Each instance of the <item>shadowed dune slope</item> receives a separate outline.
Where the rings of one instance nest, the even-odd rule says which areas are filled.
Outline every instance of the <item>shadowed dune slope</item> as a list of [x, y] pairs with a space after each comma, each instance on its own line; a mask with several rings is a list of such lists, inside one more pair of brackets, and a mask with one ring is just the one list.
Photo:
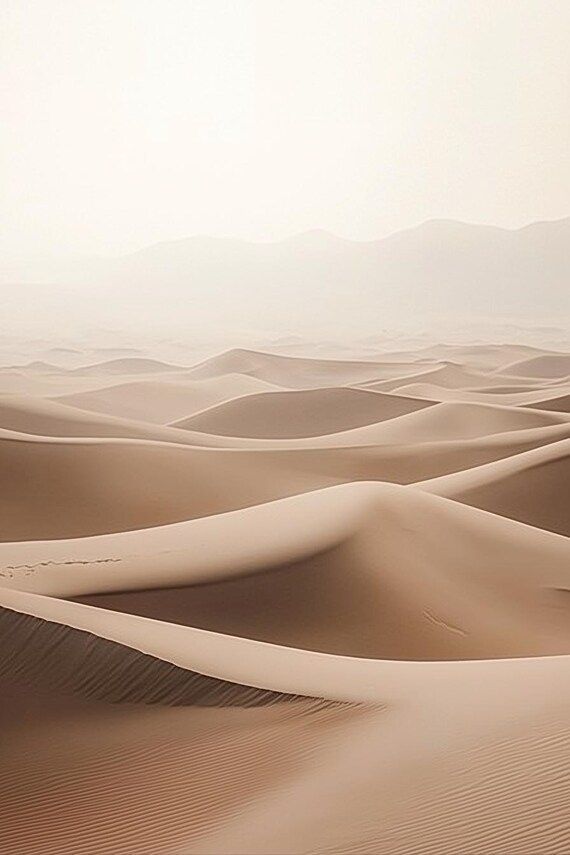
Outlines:
[[570, 375], [570, 354], [566, 353], [559, 353], [557, 354], [547, 354], [530, 358], [516, 362], [502, 369], [501, 374], [508, 375], [538, 378], [562, 378]]
[[256, 447], [256, 443], [238, 439], [232, 440], [187, 430], [179, 430], [174, 427], [83, 410], [71, 405], [29, 395], [0, 394], [0, 437], [9, 432], [40, 437], [122, 438], [147, 440], [202, 447]]
[[[40, 852], [50, 855], [75, 855], [79, 852], [102, 855], [170, 855], [174, 851], [187, 853], [235, 851], [235, 835], [229, 830], [227, 841], [208, 841], [260, 803], [310, 773], [316, 758], [325, 758], [338, 742], [365, 715], [358, 707], [300, 699], [228, 684], [178, 669], [178, 685], [188, 685], [183, 706], [168, 707], [161, 704], [146, 708], [131, 701], [125, 705], [63, 694], [46, 672], [33, 684], [4, 674], [1, 682], [7, 715], [4, 728], [11, 738], [3, 754], [2, 780], [4, 791], [0, 844], [3, 851], [21, 855]], [[62, 659], [49, 654], [59, 642], [71, 662], [74, 655], [84, 666], [86, 656], [93, 671], [106, 679], [107, 694], [114, 675], [116, 685], [134, 685], [138, 666], [143, 699], [159, 692], [160, 682], [168, 686], [164, 674], [177, 672], [159, 660], [153, 660], [93, 636], [11, 613], [0, 622], [11, 630], [7, 637], [21, 666], [28, 650], [17, 642], [28, 641], [41, 660], [61, 667]], [[63, 719], [70, 723], [65, 729], [52, 726]], [[379, 715], [373, 706], [365, 716]]]
[[[4, 586], [65, 596], [78, 591], [77, 584], [90, 591], [103, 587], [112, 592], [82, 596], [83, 603], [160, 620], [281, 645], [345, 655], [384, 659], [471, 659], [563, 653], [570, 651], [570, 630], [565, 609], [555, 608], [570, 582], [570, 545], [565, 539], [407, 487], [370, 482], [342, 485], [219, 516], [152, 530], [93, 538], [89, 542], [57, 541], [52, 544], [4, 544], [0, 549]], [[211, 562], [200, 563], [197, 543]], [[121, 594], [122, 587], [148, 589]], [[161, 575], [153, 572], [163, 554]]]
[[290, 448], [200, 448], [161, 442], [109, 438], [85, 439], [34, 437], [5, 431], [0, 433], [0, 462], [4, 488], [0, 495], [0, 537], [1, 541], [74, 537], [153, 526], [224, 512], [347, 481], [375, 479], [405, 483], [428, 479], [504, 457], [570, 436], [570, 424], [553, 425], [509, 432], [468, 440], [443, 440], [422, 443], [409, 441], [399, 445], [342, 445]]
[[3, 695], [2, 724], [8, 738], [2, 764], [3, 812], [0, 845], [12, 853], [120, 855], [183, 852], [190, 855], [380, 853], [395, 855], [483, 852], [565, 854], [570, 837], [564, 806], [569, 802], [567, 710], [570, 637], [567, 596], [570, 585], [570, 546], [565, 539], [406, 486], [348, 484], [232, 513], [161, 528], [85, 539], [0, 545], [2, 572], [0, 594], [0, 683]]
[[[110, 416], [89, 412], [51, 400], [22, 395], [0, 395], [0, 429], [39, 436], [82, 437], [118, 437], [148, 439], [170, 438], [176, 440], [176, 431], [155, 429], [151, 426]], [[184, 441], [184, 434], [179, 437]]]
[[[498, 519], [490, 522], [486, 514], [448, 502], [434, 500], [405, 487], [367, 483], [332, 488], [333, 495], [319, 492], [280, 501], [281, 514], [287, 514], [290, 507], [314, 520], [314, 547], [307, 537], [305, 558], [248, 576], [209, 584], [139, 592], [99, 594], [81, 598], [82, 603], [283, 645], [337, 654], [384, 659], [472, 659], [570, 652], [570, 632], [566, 610], [555, 609], [561, 592], [570, 582], [570, 545], [533, 530], [519, 531], [515, 523]], [[258, 507], [240, 512], [237, 522], [245, 533], [267, 530], [256, 522]], [[326, 526], [338, 518], [338, 540], [326, 549], [319, 521], [320, 505]], [[548, 555], [548, 572], [538, 563]], [[197, 535], [201, 526], [198, 520], [194, 525]], [[221, 538], [224, 520], [219, 518]]]
[[[434, 406], [420, 409], [408, 414], [388, 420], [379, 424], [357, 429], [361, 441], [367, 435], [379, 444], [386, 443], [445, 441], [451, 439], [472, 439], [512, 431], [525, 430], [558, 425], [570, 425], [570, 418], [567, 414], [484, 404], [456, 402], [445, 402]], [[347, 432], [343, 435], [347, 438], [351, 435]]]
[[432, 493], [450, 498], [504, 516], [564, 535], [570, 535], [570, 440], [564, 440], [552, 444], [475, 468], [445, 476], [417, 485]]
[[[264, 665], [251, 683], [315, 685], [323, 698], [346, 695], [345, 701], [289, 699], [235, 685], [228, 698], [221, 683], [187, 672], [186, 684], [194, 687], [196, 701], [214, 699], [217, 707], [111, 704], [83, 697], [96, 685], [120, 691], [121, 683], [135, 687], [146, 657], [68, 626], [88, 621], [69, 616], [74, 603], [61, 603], [67, 612], [22, 600], [11, 599], [0, 620], [10, 658], [2, 660], [2, 726], [8, 738], [2, 758], [3, 816], [0, 839], [3, 850], [22, 855], [40, 850], [51, 855], [75, 855], [79, 850], [95, 855], [170, 855], [174, 851], [198, 855], [321, 853], [438, 853], [497, 852], [513, 855], [531, 851], [543, 855], [565, 855], [570, 836], [564, 808], [570, 796], [565, 769], [570, 758], [565, 712], [570, 698], [567, 679], [569, 656], [453, 663], [385, 662], [319, 655], [173, 627], [194, 637], [189, 650], [202, 638], [217, 651], [208, 671], [236, 672], [240, 661]], [[63, 689], [58, 688], [58, 671], [66, 661], [54, 654], [59, 644], [79, 660], [87, 678], [80, 686], [76, 669]], [[155, 660], [139, 683], [148, 701], [166, 683], [166, 663]], [[31, 656], [39, 650], [46, 666], [37, 682]], [[147, 640], [154, 624], [140, 618]], [[14, 661], [21, 667], [17, 678], [9, 673]]]
[[214, 434], [260, 438], [297, 438], [330, 434], [397, 417], [429, 406], [432, 402], [388, 395], [351, 388], [329, 388], [292, 392], [277, 392], [246, 396], [209, 409], [184, 420], [173, 423], [173, 427], [188, 429]]
[[525, 404], [522, 406], [536, 408], [545, 411], [553, 411], [570, 413], [570, 394], [562, 395], [558, 397], [549, 398], [531, 403]]
[[165, 424], [199, 411], [229, 399], [256, 392], [270, 391], [276, 388], [269, 383], [244, 375], [229, 375], [200, 381], [186, 381], [182, 379], [173, 382], [145, 380], [119, 384], [90, 391], [58, 396], [57, 401], [86, 410], [161, 424]]

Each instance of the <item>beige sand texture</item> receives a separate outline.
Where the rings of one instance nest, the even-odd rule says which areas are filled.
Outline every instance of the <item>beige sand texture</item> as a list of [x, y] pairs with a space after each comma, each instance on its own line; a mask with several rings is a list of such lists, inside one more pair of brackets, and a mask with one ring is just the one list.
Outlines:
[[570, 418], [565, 404], [568, 355], [519, 345], [441, 345], [339, 360], [233, 349], [190, 368], [178, 368], [149, 352], [71, 370], [39, 366], [0, 370], [11, 389], [0, 397], [0, 716], [2, 728], [0, 851], [17, 855], [532, 855], [568, 855], [570, 848]]
[[564, 394], [562, 395], [533, 402], [524, 404], [523, 406], [530, 407], [534, 407], [543, 410], [549, 410], [561, 412], [570, 412], [570, 394]]
[[184, 367], [163, 362], [159, 360], [139, 357], [128, 357], [114, 359], [79, 367], [73, 370], [72, 373], [84, 375], [132, 375], [162, 373], [184, 371]]
[[266, 394], [248, 395], [208, 409], [189, 418], [176, 422], [171, 426], [214, 434], [262, 438], [298, 438], [331, 434], [374, 423], [380, 422], [423, 409], [432, 403], [427, 401], [383, 394], [362, 389], [329, 387], [322, 389]]
[[490, 386], [504, 386], [506, 382], [523, 387], [529, 384], [528, 377], [519, 378], [495, 374], [483, 373], [452, 362], [446, 362], [435, 367], [427, 365], [422, 366], [419, 370], [405, 375], [402, 371], [399, 375], [386, 380], [376, 380], [362, 384], [364, 388], [380, 391], [394, 391], [404, 389], [417, 384], [425, 384], [445, 390], [469, 390], [483, 385]]
[[560, 354], [546, 354], [519, 361], [506, 367], [501, 370], [503, 374], [511, 374], [514, 376], [522, 376], [530, 378], [535, 378], [554, 379], [566, 377], [570, 374], [570, 354], [558, 353]]
[[228, 375], [205, 381], [185, 381], [179, 376], [167, 381], [144, 380], [107, 386], [85, 392], [72, 393], [57, 397], [57, 401], [85, 410], [154, 423], [167, 423], [236, 397], [262, 391], [270, 391], [276, 388], [271, 384], [246, 375]]
[[413, 362], [369, 361], [321, 359], [285, 356], [277, 354], [236, 348], [209, 359], [193, 368], [189, 374], [194, 378], [211, 378], [231, 373], [244, 374], [292, 389], [311, 388], [328, 385], [336, 386], [371, 381], [379, 377], [390, 378], [400, 376], [413, 370]]
[[566, 394], [569, 388], [569, 384], [542, 387], [538, 388], [523, 386], [502, 386], [479, 388], [446, 388], [427, 383], [414, 383], [394, 389], [393, 395], [416, 396], [420, 399], [438, 402], [451, 402], [478, 403], [495, 405], [528, 407], [545, 410], [551, 410], [559, 412], [568, 412], [570, 396]]

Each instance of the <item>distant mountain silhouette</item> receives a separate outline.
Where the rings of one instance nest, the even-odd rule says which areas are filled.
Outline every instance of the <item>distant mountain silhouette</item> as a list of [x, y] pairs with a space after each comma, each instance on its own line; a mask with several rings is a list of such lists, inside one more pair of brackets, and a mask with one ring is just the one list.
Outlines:
[[434, 220], [376, 241], [351, 241], [316, 229], [275, 243], [255, 243], [229, 238], [196, 237], [159, 243], [137, 252], [114, 259], [87, 260], [57, 275], [58, 282], [74, 288], [66, 293], [66, 301], [85, 294], [84, 286], [94, 286], [97, 297], [96, 314], [109, 321], [128, 313], [136, 323], [138, 318], [232, 324], [287, 332], [314, 324], [367, 331], [420, 313], [457, 314], [464, 316], [508, 314], [533, 320], [570, 311], [570, 219], [537, 223], [516, 230], [444, 220]]

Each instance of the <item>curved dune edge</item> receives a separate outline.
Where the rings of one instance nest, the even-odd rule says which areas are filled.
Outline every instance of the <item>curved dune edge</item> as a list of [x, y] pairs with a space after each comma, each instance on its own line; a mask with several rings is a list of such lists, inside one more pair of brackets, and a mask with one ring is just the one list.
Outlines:
[[[404, 486], [359, 483], [339, 486], [234, 513], [157, 529], [72, 541], [3, 545], [0, 550], [3, 577], [0, 603], [40, 606], [38, 617], [54, 618], [121, 643], [126, 642], [161, 659], [180, 654], [185, 634], [211, 630], [216, 638], [240, 636], [239, 644], [268, 643], [283, 650], [293, 648], [348, 655], [352, 661], [364, 654], [378, 659], [482, 659], [567, 653], [570, 645], [567, 617], [559, 599], [570, 586], [570, 544], [563, 538]], [[158, 649], [138, 646], [150, 619], [153, 640], [166, 633]], [[279, 613], [306, 612], [305, 602], [314, 604], [302, 621], [273, 623]], [[87, 605], [43, 596], [88, 596]], [[179, 588], [170, 604], [164, 592], [168, 588]], [[97, 600], [97, 593], [118, 591], [117, 595]], [[182, 626], [172, 603], [187, 616]], [[140, 599], [120, 592], [142, 590]], [[146, 590], [158, 590], [145, 606]], [[168, 661], [193, 668], [185, 659]]]
[[[327, 447], [340, 448], [368, 445], [401, 445], [405, 443], [421, 443], [481, 439], [497, 435], [549, 428], [570, 428], [570, 415], [564, 412], [544, 411], [532, 408], [451, 401], [435, 403], [395, 417], [332, 433], [294, 438], [264, 438], [241, 436], [223, 436], [195, 430], [187, 431], [174, 425], [162, 426], [104, 416], [91, 415], [70, 408], [70, 429], [83, 421], [79, 438], [61, 433], [63, 417], [59, 406], [58, 433], [44, 435], [35, 431], [0, 429], [3, 437], [16, 439], [64, 441], [74, 439], [88, 441], [129, 439], [142, 442], [167, 441], [177, 444], [249, 450], [314, 449]], [[106, 433], [114, 428], [118, 431], [129, 429], [130, 435]], [[97, 430], [104, 428], [106, 432], [103, 436], [96, 432], [90, 435], [87, 430]], [[263, 393], [267, 395], [286, 393]], [[50, 411], [45, 407], [46, 417]]]
[[[147, 707], [78, 702], [70, 697], [65, 703], [35, 689], [46, 723], [24, 734], [10, 721], [11, 740], [3, 767], [3, 819], [0, 840], [5, 850], [20, 855], [39, 851], [53, 855], [170, 855], [174, 852], [186, 855], [276, 855], [337, 853], [463, 855], [473, 852], [566, 855], [570, 834], [564, 808], [570, 795], [566, 771], [570, 748], [564, 714], [568, 701], [566, 671], [554, 668], [555, 660], [540, 660], [540, 671], [504, 673], [500, 683], [471, 680], [463, 686], [439, 684], [437, 692], [424, 692], [415, 704], [376, 708], [300, 701], [245, 708]], [[73, 728], [49, 727], [54, 700], [61, 715], [73, 718]], [[32, 701], [31, 691], [19, 691], [19, 703]]]
[[247, 375], [230, 375], [204, 380], [189, 380], [183, 375], [168, 375], [167, 381], [154, 379], [131, 380], [117, 384], [104, 386], [84, 392], [74, 392], [53, 397], [54, 402], [89, 412], [138, 420], [151, 424], [163, 424], [187, 417], [204, 409], [226, 401], [259, 392], [277, 391], [280, 387]]
[[570, 440], [563, 440], [477, 467], [415, 484], [416, 487], [431, 493], [465, 503], [493, 513], [508, 517], [564, 535], [570, 535], [570, 516], [568, 512], [570, 505]]
[[570, 354], [561, 352], [559, 353], [549, 353], [521, 360], [510, 364], [501, 369], [501, 373], [510, 374], [514, 376], [523, 376], [541, 379], [558, 379], [570, 375]]
[[[445, 477], [406, 486], [377, 482], [354, 482], [321, 489], [230, 512], [152, 528], [69, 539], [0, 543], [0, 589], [12, 589], [51, 596], [66, 597], [89, 593], [170, 587], [226, 580], [295, 563], [330, 551], [368, 528], [380, 536], [380, 546], [386, 545], [388, 536], [394, 536], [396, 549], [405, 543], [404, 532], [411, 542], [432, 524], [460, 533], [477, 532], [491, 545], [502, 541], [513, 549], [519, 537], [527, 550], [544, 550], [555, 566], [570, 552], [570, 543], [553, 534], [449, 501], [448, 492], [455, 492], [458, 486], [476, 485], [520, 468], [517, 464], [522, 455]], [[567, 441], [528, 453], [528, 462], [563, 459], [568, 453]], [[549, 576], [541, 576], [543, 583], [549, 583]], [[557, 578], [555, 570], [550, 583]]]
[[[243, 447], [276, 449], [283, 448], [292, 449], [305, 448], [342, 447], [358, 445], [400, 445], [406, 443], [423, 443], [445, 441], [479, 439], [504, 433], [560, 426], [570, 427], [570, 415], [564, 413], [498, 405], [448, 401], [436, 403], [386, 420], [321, 436], [281, 439], [229, 436], [232, 447]], [[216, 435], [207, 433], [208, 438]]]
[[[340, 394], [362, 395], [373, 401], [373, 408], [378, 410], [379, 419], [358, 427], [310, 436], [293, 437], [285, 439], [222, 435], [181, 427], [187, 419], [168, 426], [90, 412], [67, 405], [23, 395], [0, 394], [0, 433], [5, 438], [70, 439], [131, 439], [141, 441], [166, 442], [201, 447], [248, 449], [288, 449], [334, 447], [340, 448], [362, 445], [463, 440], [570, 424], [570, 415], [564, 412], [526, 407], [506, 406], [494, 400], [489, 403], [428, 401], [346, 387], [275, 393], [238, 397], [229, 402], [232, 406], [248, 410], [248, 399], [268, 402], [274, 397], [297, 400], [297, 396], [336, 396]], [[281, 421], [290, 413], [293, 419], [296, 405], [285, 406]], [[211, 409], [197, 413], [198, 417], [211, 413]], [[358, 413], [347, 416], [359, 421]]]
[[[566, 852], [556, 841], [568, 839], [564, 820], [553, 822], [547, 806], [554, 795], [562, 799], [569, 792], [559, 774], [570, 754], [564, 711], [570, 701], [570, 656], [454, 663], [391, 663], [333, 657], [249, 643], [245, 650], [238, 640], [199, 632], [185, 635], [185, 654], [206, 669], [247, 677], [242, 686], [216, 686], [212, 695], [201, 677], [188, 673], [188, 682], [154, 660], [138, 682], [125, 668], [142, 662], [121, 644], [114, 647], [115, 660], [105, 657], [100, 637], [91, 642], [82, 668], [95, 664], [101, 679], [94, 687], [93, 675], [78, 674], [80, 698], [94, 694], [118, 674], [108, 665], [117, 663], [122, 682], [135, 692], [126, 700], [191, 703], [175, 709], [176, 719], [134, 718], [129, 709], [119, 718], [105, 707], [70, 707], [77, 726], [83, 727], [79, 764], [53, 770], [44, 788], [37, 763], [53, 764], [62, 731], [35, 734], [34, 764], [7, 762], [2, 838], [13, 852], [28, 854], [35, 841], [44, 852], [149, 853], [201, 853], [378, 852], [461, 852], [464, 839], [493, 847], [508, 834], [515, 854], [522, 843], [536, 852]], [[36, 644], [74, 642], [80, 633], [66, 625], [54, 626], [54, 604], [93, 613], [97, 610], [32, 595], [21, 595], [10, 603], [11, 618], [3, 628], [22, 631], [22, 614], [41, 613], [42, 619], [31, 618]], [[257, 683], [277, 683], [289, 689], [313, 686], [322, 699], [333, 693], [333, 703], [290, 697], [249, 690]], [[82, 793], [97, 807], [97, 825], [83, 815]], [[200, 702], [215, 702], [214, 719], [196, 719]], [[490, 823], [487, 808], [489, 798], [507, 813]], [[511, 811], [511, 806], [525, 804], [530, 793], [537, 811]], [[153, 639], [172, 628], [152, 626]], [[129, 787], [124, 791], [124, 767], [131, 769]], [[125, 701], [124, 692], [118, 696], [106, 689], [106, 698]], [[125, 805], [138, 822], [124, 821]], [[181, 782], [172, 793], [168, 780]], [[351, 778], [350, 795], [342, 783]], [[512, 709], [520, 710], [514, 725]], [[264, 757], [272, 773], [267, 778]]]
[[551, 388], [549, 393], [549, 387], [545, 386], [531, 390], [520, 391], [515, 387], [492, 387], [459, 389], [449, 389], [428, 384], [417, 383], [403, 386], [396, 390], [391, 394], [405, 397], [410, 396], [442, 403], [447, 402], [481, 404], [538, 409], [543, 411], [568, 412], [568, 384]]
[[153, 527], [235, 510], [341, 483], [371, 480], [413, 483], [482, 464], [570, 436], [570, 424], [563, 423], [468, 440], [347, 447], [226, 449], [209, 449], [141, 440], [106, 438], [46, 438], [1, 431], [0, 458], [6, 475], [0, 500], [0, 541], [16, 541], [58, 539]]
[[[570, 655], [446, 662], [420, 662], [382, 661], [330, 655], [274, 645], [115, 612], [38, 595], [2, 590], [0, 594], [0, 608], [13, 614], [26, 616], [70, 631], [78, 630], [189, 672], [229, 683], [284, 695], [360, 704], [417, 704], [425, 692], [431, 695], [434, 684], [467, 693], [466, 698], [476, 694], [483, 678], [488, 692], [500, 687], [506, 676], [524, 681], [546, 683], [553, 675], [570, 676]], [[560, 692], [570, 700], [568, 680]], [[5, 627], [17, 626], [17, 620], [5, 620]], [[535, 699], [539, 708], [544, 704], [540, 699]]]
[[268, 392], [237, 397], [197, 412], [189, 417], [171, 423], [171, 427], [224, 436], [275, 439], [292, 439], [335, 434], [371, 424], [377, 424], [432, 406], [434, 402], [386, 394], [355, 387], [329, 387], [311, 390]]
[[83, 698], [100, 700], [110, 703], [135, 703], [208, 707], [256, 707], [308, 699], [301, 696], [257, 688], [206, 675], [174, 664], [90, 632], [22, 612], [0, 607], [0, 635], [3, 659], [0, 664], [0, 679], [18, 679], [41, 689], [78, 695]]
[[540, 400], [525, 404], [524, 406], [529, 408], [533, 407], [545, 411], [553, 411], [570, 413], [570, 394], [563, 394], [558, 396], [545, 398], [544, 397]]

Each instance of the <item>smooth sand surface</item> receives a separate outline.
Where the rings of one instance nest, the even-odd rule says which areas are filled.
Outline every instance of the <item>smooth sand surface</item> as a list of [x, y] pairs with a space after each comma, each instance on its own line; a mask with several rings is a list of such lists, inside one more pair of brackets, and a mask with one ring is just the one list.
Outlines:
[[66, 369], [36, 361], [0, 370], [0, 587], [0, 717], [3, 729], [0, 851], [20, 855], [521, 855], [567, 855], [570, 851], [570, 469], [570, 418], [567, 402], [567, 355], [516, 344], [444, 344], [347, 360], [233, 349], [187, 369], [144, 352]]
[[557, 353], [559, 354], [546, 354], [519, 361], [502, 369], [502, 373], [535, 378], [548, 378], [553, 379], [565, 377], [570, 375], [570, 354]]
[[464, 389], [460, 388], [449, 389], [426, 383], [414, 383], [394, 389], [394, 395], [411, 396], [430, 401], [449, 402], [477, 403], [506, 406], [517, 406], [562, 412], [568, 412], [570, 397], [567, 393], [570, 386], [569, 384], [542, 387], [514, 386], [502, 386]]
[[183, 428], [212, 434], [264, 438], [295, 438], [325, 435], [344, 431], [369, 424], [381, 422], [428, 407], [433, 402], [390, 395], [354, 388], [332, 388], [265, 394], [248, 395], [208, 409], [189, 418], [173, 423], [173, 427]]
[[568, 536], [570, 532], [570, 440], [563, 440], [501, 460], [418, 484], [423, 489], [514, 519]]
[[228, 375], [210, 380], [186, 381], [179, 376], [166, 381], [144, 380], [107, 386], [85, 392], [80, 392], [59, 396], [56, 400], [62, 403], [71, 405], [80, 409], [132, 419], [164, 424], [185, 417], [209, 407], [234, 398], [260, 391], [271, 391], [276, 388], [272, 384], [244, 375]]
[[[366, 388], [378, 391], [394, 391], [409, 387], [418, 383], [431, 385], [438, 388], [451, 390], [476, 388], [481, 385], [498, 386], [505, 384], [506, 378], [502, 375], [487, 374], [469, 369], [457, 364], [449, 362], [439, 365], [434, 368], [427, 365], [422, 367], [420, 371], [407, 374], [402, 373], [387, 380], [378, 380], [361, 384]], [[510, 377], [509, 382], [522, 385], [528, 383], [528, 378], [522, 378]]]

